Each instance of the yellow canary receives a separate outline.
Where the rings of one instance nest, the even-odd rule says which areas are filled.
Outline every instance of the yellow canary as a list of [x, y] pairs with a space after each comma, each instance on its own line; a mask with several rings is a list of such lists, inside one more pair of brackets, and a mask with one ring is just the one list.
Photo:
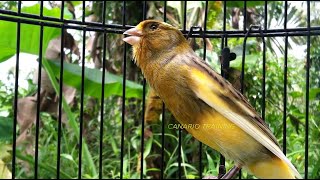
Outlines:
[[123, 34], [130, 35], [122, 40], [132, 45], [133, 49], [133, 55], [137, 65], [141, 69], [144, 76], [157, 95], [162, 99], [166, 106], [174, 116], [195, 138], [221, 153], [226, 158], [234, 161], [236, 171], [241, 168], [246, 169], [258, 178], [300, 178], [302, 177], [287, 157], [283, 154], [275, 137], [260, 116], [241, 93], [234, 89], [232, 85], [217, 73], [194, 52], [181, 32], [176, 28], [164, 22], [153, 20], [144, 20], [135, 27], [128, 30]]

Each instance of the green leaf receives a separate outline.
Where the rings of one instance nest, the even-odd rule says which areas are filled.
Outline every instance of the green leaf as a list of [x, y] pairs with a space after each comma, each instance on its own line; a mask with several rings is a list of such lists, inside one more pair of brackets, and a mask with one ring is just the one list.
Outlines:
[[215, 167], [214, 164], [213, 160], [210, 155], [206, 152], [206, 154], [208, 162], [208, 167], [210, 168], [214, 168]]
[[78, 165], [70, 154], [61, 154], [61, 158], [62, 157], [68, 160], [77, 165]]
[[[244, 2], [242, 1], [228, 1], [227, 3], [227, 7], [236, 7], [243, 8], [244, 6]], [[262, 6], [264, 5], [264, 1], [247, 1], [247, 7], [251, 7]]]
[[[102, 86], [102, 71], [85, 67], [84, 92], [86, 95], [98, 98], [101, 98]], [[63, 82], [64, 83], [77, 89], [77, 90], [81, 90], [81, 83], [82, 69], [79, 65], [67, 63], [64, 63]], [[106, 72], [105, 77], [105, 98], [106, 98], [112, 95], [117, 95], [122, 96], [123, 80], [121, 76], [114, 75], [110, 73]], [[128, 80], [126, 82], [126, 98], [141, 98], [143, 89], [142, 85], [136, 83]], [[56, 78], [60, 77], [60, 62], [54, 62], [49, 60], [48, 62], [53, 71]]]
[[296, 98], [303, 97], [303, 93], [299, 91], [293, 91], [288, 94], [293, 98]]
[[316, 99], [317, 95], [320, 96], [320, 88], [311, 88], [309, 91], [309, 100], [313, 100]]
[[113, 136], [109, 136], [109, 141], [113, 150], [114, 154], [117, 155], [118, 155], [119, 151], [119, 149], [115, 140]]
[[[0, 41], [0, 62], [4, 61], [16, 54], [17, 38], [17, 22], [12, 22], [0, 20], [0, 32], [1, 36]], [[40, 26], [36, 25], [27, 24], [21, 23], [20, 36], [20, 52], [23, 52], [32, 54], [37, 55], [39, 54], [40, 36]], [[55, 37], [61, 34], [61, 30], [58, 28], [48, 27], [44, 27], [43, 36], [43, 51], [47, 48], [49, 41]], [[23, 7], [21, 11], [30, 14], [39, 14], [40, 10], [40, 5], [36, 3], [36, 5], [28, 7]], [[59, 8], [50, 9], [50, 10], [44, 7], [44, 15], [49, 16], [60, 18], [60, 12]]]
[[[254, 54], [249, 54], [251, 55], [246, 55], [245, 58], [245, 67], [251, 67], [259, 62], [259, 60], [261, 57], [260, 55]], [[230, 66], [235, 68], [239, 70], [241, 70], [242, 62], [242, 56], [236, 56], [238, 57], [234, 60], [230, 62]]]
[[[49, 9], [45, 7], [43, 7], [43, 15], [46, 16], [58, 18], [60, 18], [61, 14], [61, 9], [56, 7], [51, 9]], [[32, 6], [27, 6], [22, 8], [21, 11], [21, 12], [30, 14], [39, 15], [40, 15], [40, 4], [36, 4]], [[68, 16], [65, 14], [64, 13], [64, 18], [72, 18], [72, 15]]]
[[12, 175], [12, 174], [8, 168], [5, 162], [3, 162], [0, 158], [0, 179], [11, 179]]
[[143, 156], [144, 159], [150, 154], [153, 140], [153, 137], [152, 136], [147, 140], [146, 145]]
[[2, 160], [11, 156], [12, 155], [8, 152], [10, 152], [12, 148], [12, 145], [4, 144], [0, 142], [0, 160]]
[[73, 6], [77, 6], [83, 3], [82, 1], [71, 1], [73, 5]]
[[[80, 137], [79, 132], [80, 132], [78, 124], [75, 119], [75, 117], [67, 103], [66, 100], [62, 94], [62, 107], [65, 112], [66, 112], [68, 119], [68, 121], [69, 125], [75, 134], [78, 141], [79, 141]], [[82, 150], [83, 148], [83, 155], [86, 162], [87, 163], [91, 173], [92, 177], [97, 177], [98, 174], [95, 167], [92, 156], [89, 150], [85, 139], [83, 139]], [[43, 62], [43, 66], [46, 71], [48, 74], [50, 80], [56, 93], [59, 94], [59, 85], [56, 80], [54, 76], [54, 73], [47, 60], [44, 60]]]
[[5, 117], [0, 117], [0, 141], [12, 141], [13, 127], [13, 122], [11, 118]]
[[[38, 165], [40, 169], [46, 170], [48, 172], [52, 173], [56, 173], [57, 171], [56, 167], [52, 164], [52, 161], [51, 163], [49, 162], [47, 163], [43, 161], [40, 161]], [[24, 155], [19, 151], [16, 152], [16, 157], [19, 159], [25, 161], [30, 163], [28, 164], [35, 164], [34, 159], [32, 156], [28, 155]], [[61, 178], [62, 178], [66, 179], [65, 178], [69, 179], [73, 178], [66, 172], [63, 171], [65, 170], [60, 170], [60, 174]]]
[[[1, 41], [0, 44], [0, 63], [5, 60], [9, 59], [10, 58], [15, 54], [16, 50], [12, 48], [6, 47], [5, 48], [2, 44], [1, 46]], [[1, 24], [1, 20], [0, 23], [0, 27], [2, 30]]]
[[[181, 163], [181, 167], [187, 167], [193, 170], [193, 171], [197, 171], [197, 169], [193, 166], [189, 164], [185, 163]], [[174, 167], [172, 166], [177, 167], [179, 166], [178, 163], [174, 163], [170, 165], [169, 168]]]
[[198, 176], [196, 176], [192, 174], [187, 174], [186, 179], [194, 179]]

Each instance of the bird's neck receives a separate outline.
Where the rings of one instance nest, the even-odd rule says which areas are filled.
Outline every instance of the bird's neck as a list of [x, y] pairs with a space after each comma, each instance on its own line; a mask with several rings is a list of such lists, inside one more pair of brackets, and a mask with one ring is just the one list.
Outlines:
[[153, 51], [147, 48], [143, 48], [141, 49], [135, 48], [134, 50], [134, 54], [136, 62], [136, 63], [140, 69], [141, 69], [144, 76], [147, 80], [151, 80], [151, 79], [155, 78], [161, 73], [163, 68], [167, 63], [171, 63], [171, 59], [169, 59], [175, 56], [175, 55], [184, 54], [192, 50], [186, 40], [186, 43], [182, 43], [177, 46], [172, 47], [161, 51]]

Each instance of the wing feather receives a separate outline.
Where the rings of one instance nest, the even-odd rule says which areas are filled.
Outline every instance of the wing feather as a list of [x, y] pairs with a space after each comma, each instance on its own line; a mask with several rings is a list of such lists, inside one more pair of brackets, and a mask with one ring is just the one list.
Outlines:
[[206, 103], [242, 129], [273, 153], [281, 159], [288, 165], [295, 176], [299, 178], [302, 178], [299, 173], [292, 164], [282, 152], [276, 139], [269, 128], [258, 114], [241, 93], [234, 89], [232, 85], [211, 69], [206, 63], [202, 61], [197, 58], [193, 58], [193, 61], [191, 65], [197, 68], [190, 68], [191, 80], [193, 85], [190, 85], [191, 88], [196, 95]]

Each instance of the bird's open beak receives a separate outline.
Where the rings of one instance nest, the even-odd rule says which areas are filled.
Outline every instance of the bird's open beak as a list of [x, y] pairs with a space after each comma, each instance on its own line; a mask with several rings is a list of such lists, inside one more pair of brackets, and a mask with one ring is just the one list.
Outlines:
[[138, 44], [140, 42], [142, 34], [141, 30], [139, 30], [136, 28], [132, 28], [128, 30], [123, 33], [125, 35], [130, 35], [122, 40], [132, 45]]

